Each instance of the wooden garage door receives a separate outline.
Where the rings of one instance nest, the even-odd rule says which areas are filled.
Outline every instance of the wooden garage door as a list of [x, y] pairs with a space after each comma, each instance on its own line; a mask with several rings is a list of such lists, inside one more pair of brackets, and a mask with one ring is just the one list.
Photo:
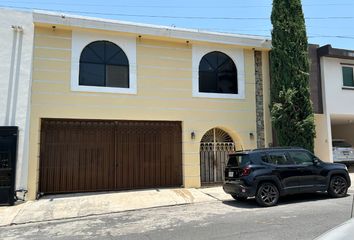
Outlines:
[[182, 175], [181, 122], [145, 121], [114, 121], [92, 120], [48, 119], [42, 119], [40, 153], [40, 173], [39, 192], [46, 193], [81, 192], [160, 187], [182, 186]]

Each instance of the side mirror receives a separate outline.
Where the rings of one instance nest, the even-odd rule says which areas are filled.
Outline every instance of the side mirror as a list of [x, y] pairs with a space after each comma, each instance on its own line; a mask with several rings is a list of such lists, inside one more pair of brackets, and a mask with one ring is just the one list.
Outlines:
[[316, 167], [319, 163], [319, 159], [318, 158], [314, 158], [313, 161], [314, 165], [316, 165]]

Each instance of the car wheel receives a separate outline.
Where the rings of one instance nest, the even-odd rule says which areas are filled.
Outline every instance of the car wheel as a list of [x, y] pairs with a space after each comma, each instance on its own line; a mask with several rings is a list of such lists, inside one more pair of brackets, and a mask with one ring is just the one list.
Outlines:
[[336, 198], [343, 197], [347, 195], [348, 186], [347, 182], [345, 178], [341, 176], [333, 176], [330, 181], [329, 187], [328, 190], [328, 194], [332, 197]]
[[243, 201], [247, 200], [247, 197], [236, 195], [232, 194], [231, 196], [236, 200], [239, 201]]
[[278, 188], [272, 183], [267, 183], [269, 182], [265, 183], [262, 183], [259, 187], [256, 194], [256, 199], [257, 203], [261, 206], [268, 207], [276, 205], [278, 201], [279, 197], [279, 193]]

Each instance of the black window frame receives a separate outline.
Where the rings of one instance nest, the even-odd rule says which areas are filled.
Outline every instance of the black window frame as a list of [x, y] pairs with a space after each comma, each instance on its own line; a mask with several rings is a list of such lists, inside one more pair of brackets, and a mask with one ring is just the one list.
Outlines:
[[[221, 94], [232, 94], [234, 95], [239, 94], [238, 72], [236, 64], [230, 56], [220, 51], [211, 51], [203, 56], [199, 62], [198, 69], [198, 93]], [[222, 76], [227, 76], [232, 79], [226, 79], [223, 81], [227, 80], [231, 87], [230, 91], [222, 91], [220, 82], [224, 80], [221, 79]], [[206, 78], [207, 75], [214, 75], [215, 79], [211, 82], [214, 88], [215, 89], [211, 89], [209, 81], [209, 85], [205, 82], [210, 79], [201, 79], [204, 77]], [[209, 65], [208, 71], [204, 69], [207, 67], [201, 64], [205, 64]], [[225, 66], [229, 67], [226, 69], [220, 69]], [[223, 59], [223, 61], [218, 61]], [[217, 59], [210, 59], [215, 58]]]
[[[104, 88], [108, 87], [109, 88], [128, 89], [131, 87], [130, 78], [130, 71], [129, 60], [126, 54], [123, 49], [116, 44], [110, 41], [104, 40], [97, 40], [99, 41], [94, 41], [86, 45], [81, 52], [79, 62], [79, 74], [78, 85], [88, 87], [100, 87]], [[82, 79], [84, 64], [94, 64], [103, 67], [102, 76], [103, 77], [102, 81], [103, 85], [97, 84], [89, 84], [85, 83], [83, 79]], [[124, 67], [128, 77], [123, 80], [126, 84], [125, 86], [113, 86], [107, 85], [107, 80], [108, 82], [107, 76], [108, 66]], [[100, 59], [101, 62], [97, 62], [88, 60], [83, 58], [86, 51], [92, 51], [93, 55], [96, 55], [96, 59]], [[97, 44], [103, 44], [103, 52], [98, 54], [93, 48]], [[111, 62], [113, 58], [120, 54], [121, 56], [121, 64]], [[108, 47], [112, 48], [113, 46], [115, 53], [109, 56], [107, 52]], [[103, 59], [101, 58], [101, 54], [103, 55]]]
[[[342, 65], [342, 82], [344, 89], [345, 87], [350, 88], [354, 88], [354, 67], [350, 65], [344, 65], [346, 64]], [[351, 84], [347, 84], [347, 79], [345, 79], [346, 75], [345, 74], [345, 70], [343, 69], [351, 69], [351, 78], [350, 80]]]

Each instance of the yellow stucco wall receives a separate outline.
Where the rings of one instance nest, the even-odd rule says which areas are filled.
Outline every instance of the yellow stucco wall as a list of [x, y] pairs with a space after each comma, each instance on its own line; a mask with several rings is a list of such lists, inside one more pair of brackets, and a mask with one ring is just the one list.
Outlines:
[[[210, 129], [216, 127], [222, 128], [231, 135], [239, 148], [247, 149], [256, 147], [256, 138], [250, 139], [249, 132], [256, 133], [255, 94], [254, 53], [252, 49], [244, 50], [245, 76], [245, 92], [246, 98], [241, 100], [229, 99], [217, 99], [192, 97], [192, 45], [176, 41], [171, 41], [154, 40], [145, 38], [137, 40], [137, 87], [138, 91], [136, 95], [109, 93], [74, 92], [70, 90], [71, 72], [71, 43], [72, 31], [58, 28], [54, 31], [50, 28], [36, 27], [35, 32], [35, 41], [33, 73], [30, 138], [29, 185], [29, 198], [34, 199], [38, 186], [39, 166], [40, 118], [72, 118], [97, 119], [161, 120], [177, 120], [182, 121], [183, 147], [183, 182], [185, 187], [200, 187], [199, 153], [200, 141], [204, 133]], [[192, 141], [190, 135], [193, 130], [196, 134], [196, 138]]]

